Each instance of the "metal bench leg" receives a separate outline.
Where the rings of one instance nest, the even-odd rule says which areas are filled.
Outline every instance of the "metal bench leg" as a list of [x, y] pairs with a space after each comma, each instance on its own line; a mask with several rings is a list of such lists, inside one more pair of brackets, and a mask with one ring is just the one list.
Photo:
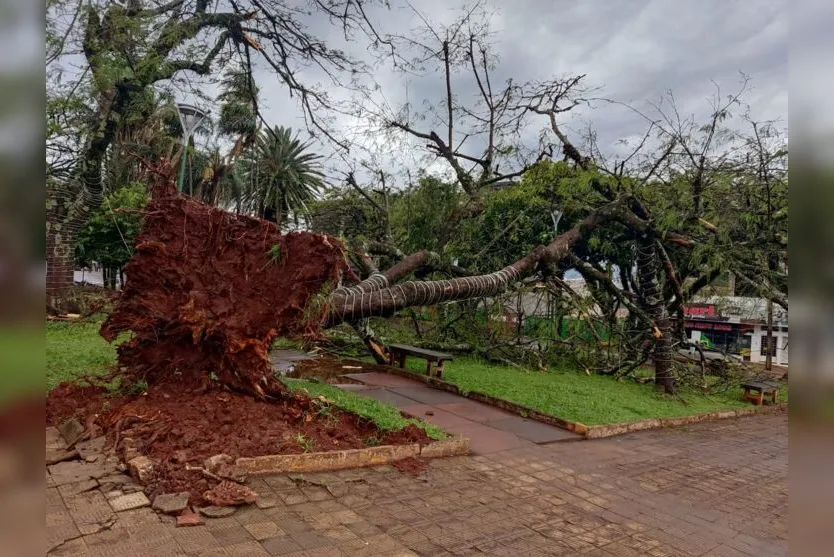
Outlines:
[[436, 371], [436, 375], [438, 378], [442, 378], [443, 369], [444, 365], [444, 361], [443, 360], [439, 360], [437, 364]]
[[757, 405], [762, 406], [764, 401], [764, 393], [763, 391], [759, 391]]
[[427, 364], [426, 371], [427, 376], [430, 377], [432, 376], [432, 362], [429, 360], [427, 360]]

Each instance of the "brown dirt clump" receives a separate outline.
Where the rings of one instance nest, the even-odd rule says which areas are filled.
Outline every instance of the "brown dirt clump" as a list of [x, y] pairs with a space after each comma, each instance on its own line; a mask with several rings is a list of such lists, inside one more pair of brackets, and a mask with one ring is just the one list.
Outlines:
[[97, 387], [59, 386], [48, 395], [46, 403], [47, 423], [58, 426], [66, 417], [75, 416], [84, 424], [90, 424], [107, 434], [109, 447], [116, 443], [120, 456], [128, 446], [156, 461], [157, 477], [147, 492], [151, 497], [160, 493], [191, 492], [193, 504], [203, 504], [203, 493], [217, 485], [216, 481], [188, 467], [202, 467], [205, 458], [223, 453], [233, 458], [274, 454], [292, 454], [368, 447], [366, 441], [379, 440], [384, 444], [430, 443], [427, 433], [412, 425], [398, 432], [382, 432], [375, 425], [352, 414], [342, 412], [321, 401], [295, 394], [278, 401], [265, 400], [215, 387], [201, 392], [182, 392], [177, 384], [151, 385], [146, 394], [129, 397], [116, 397]]
[[429, 461], [427, 459], [416, 457], [412, 457], [393, 462], [392, 466], [401, 472], [407, 474], [414, 476], [420, 476], [428, 465]]
[[152, 384], [172, 381], [185, 389], [203, 386], [212, 379], [230, 387], [263, 396], [283, 394], [284, 389], [274, 378], [268, 360], [269, 343], [278, 336], [316, 336], [324, 310], [324, 296], [336, 285], [347, 268], [342, 245], [336, 240], [310, 233], [281, 234], [275, 224], [259, 219], [233, 214], [184, 197], [165, 195], [150, 202], [134, 255], [126, 267], [127, 283], [115, 309], [104, 323], [100, 333], [110, 342], [121, 332], [131, 330], [135, 337], [119, 347], [119, 362], [128, 375]]

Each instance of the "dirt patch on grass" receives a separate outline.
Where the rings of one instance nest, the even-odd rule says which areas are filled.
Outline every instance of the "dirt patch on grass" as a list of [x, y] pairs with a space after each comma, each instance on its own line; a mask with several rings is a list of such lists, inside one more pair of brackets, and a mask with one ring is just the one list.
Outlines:
[[314, 379], [331, 384], [351, 383], [351, 379], [342, 377], [343, 375], [375, 372], [388, 373], [390, 368], [372, 363], [349, 359], [340, 359], [329, 356], [324, 356], [318, 358], [300, 361], [295, 364], [295, 368], [287, 377], [306, 379]]
[[294, 394], [278, 402], [263, 400], [217, 388], [185, 392], [176, 384], [169, 383], [150, 387], [146, 394], [129, 397], [115, 397], [98, 387], [59, 386], [47, 396], [47, 422], [59, 426], [65, 417], [75, 416], [83, 423], [98, 428], [107, 435], [110, 445], [117, 442], [119, 455], [129, 446], [157, 461], [157, 477], [149, 486], [148, 494], [190, 491], [193, 504], [203, 504], [202, 493], [219, 483], [198, 471], [188, 470], [188, 466], [200, 467], [207, 457], [223, 453], [233, 458], [363, 448], [368, 446], [367, 440], [379, 440], [383, 444], [430, 443], [425, 431], [412, 425], [397, 432], [383, 432], [372, 423], [351, 414], [342, 412], [319, 400]]

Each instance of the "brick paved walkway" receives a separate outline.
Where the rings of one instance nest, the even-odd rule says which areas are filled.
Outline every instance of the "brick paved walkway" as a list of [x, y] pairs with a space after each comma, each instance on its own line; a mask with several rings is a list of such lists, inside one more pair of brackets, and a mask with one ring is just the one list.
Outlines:
[[787, 414], [704, 423], [680, 429], [645, 432], [612, 439], [536, 445], [486, 455], [433, 461], [421, 477], [407, 476], [389, 467], [306, 476], [316, 484], [299, 485], [287, 476], [265, 477], [252, 483], [264, 499], [274, 498], [278, 504], [270, 509], [246, 508], [227, 518], [209, 520], [205, 526], [176, 528], [167, 517], [161, 519], [147, 507], [113, 514], [99, 490], [73, 495], [71, 489], [47, 488], [47, 525], [50, 537], [73, 538], [94, 519], [110, 523], [109, 529], [66, 541], [49, 555], [130, 556], [304, 556], [509, 555], [686, 556], [748, 556], [787, 555]]

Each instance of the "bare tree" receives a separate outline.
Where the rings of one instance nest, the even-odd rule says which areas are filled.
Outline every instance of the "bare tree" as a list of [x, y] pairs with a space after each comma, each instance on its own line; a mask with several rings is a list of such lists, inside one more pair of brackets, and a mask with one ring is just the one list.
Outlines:
[[[135, 0], [125, 3], [97, 0], [87, 3], [53, 2], [47, 64], [60, 64], [65, 55], [80, 54], [85, 62], [80, 74], [90, 81], [93, 105], [76, 149], [68, 142], [55, 142], [68, 150], [72, 163], [61, 178], [50, 181], [47, 191], [47, 293], [57, 294], [72, 283], [72, 258], [76, 235], [102, 201], [102, 162], [133, 102], [155, 84], [180, 80], [187, 76], [210, 77], [217, 67], [234, 57], [250, 68], [254, 56], [270, 67], [298, 100], [309, 125], [331, 139], [336, 140], [321, 116], [336, 105], [323, 87], [305, 83], [300, 76], [300, 69], [313, 66], [335, 82], [347, 85], [367, 68], [338, 49], [333, 49], [307, 29], [303, 12], [290, 0], [171, 0], [166, 2]], [[373, 28], [364, 10], [373, 0], [312, 1], [311, 11], [325, 15], [346, 34], [362, 34], [374, 45], [387, 50], [387, 40]], [[55, 18], [67, 12], [71, 17]]]

